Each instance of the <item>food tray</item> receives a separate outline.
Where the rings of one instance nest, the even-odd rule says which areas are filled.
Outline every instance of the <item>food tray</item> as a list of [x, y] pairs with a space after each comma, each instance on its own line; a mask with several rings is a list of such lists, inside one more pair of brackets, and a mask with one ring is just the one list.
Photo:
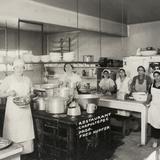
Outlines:
[[0, 138], [0, 150], [4, 149], [8, 147], [12, 144], [12, 141], [8, 140], [9, 139], [5, 139], [1, 137]]

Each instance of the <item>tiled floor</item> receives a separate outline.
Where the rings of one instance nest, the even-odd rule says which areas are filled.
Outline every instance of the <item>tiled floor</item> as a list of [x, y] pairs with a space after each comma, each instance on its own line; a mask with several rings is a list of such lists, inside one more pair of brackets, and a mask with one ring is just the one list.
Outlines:
[[[122, 139], [121, 138], [121, 142], [119, 141], [118, 143], [113, 141], [113, 143], [117, 143], [117, 146], [116, 151], [115, 149], [112, 157], [108, 159], [109, 158], [104, 158], [104, 160], [144, 160], [152, 151], [153, 153], [153, 148], [151, 147], [152, 141], [153, 140], [149, 140], [146, 146], [139, 146], [140, 138], [140, 132], [131, 132], [129, 136], [127, 136]], [[27, 157], [22, 157], [22, 160], [39, 160], [33, 155], [31, 155]], [[115, 139], [117, 139], [116, 137]], [[114, 147], [114, 144], [113, 145]]]

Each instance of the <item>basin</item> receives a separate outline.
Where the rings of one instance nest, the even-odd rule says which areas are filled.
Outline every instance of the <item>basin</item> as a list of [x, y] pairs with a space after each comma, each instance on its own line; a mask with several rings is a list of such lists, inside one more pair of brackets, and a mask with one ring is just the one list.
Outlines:
[[82, 109], [86, 110], [87, 104], [92, 103], [98, 105], [98, 103], [100, 96], [95, 94], [80, 94], [75, 97], [77, 98], [75, 98], [78, 103]]

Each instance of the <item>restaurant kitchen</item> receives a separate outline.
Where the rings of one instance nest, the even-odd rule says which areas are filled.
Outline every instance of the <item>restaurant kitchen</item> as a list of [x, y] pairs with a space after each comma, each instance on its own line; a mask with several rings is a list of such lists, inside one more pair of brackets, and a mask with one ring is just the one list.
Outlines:
[[[29, 159], [39, 158], [58, 159], [87, 159], [113, 159], [114, 151], [118, 148], [109, 147], [114, 141], [115, 129], [112, 125], [123, 130], [118, 132], [124, 136], [132, 133], [124, 124], [130, 124], [131, 112], [139, 112], [142, 117], [139, 117], [141, 128], [138, 142], [143, 146], [147, 146], [148, 142], [147, 136], [147, 125], [148, 107], [134, 100], [124, 100], [124, 96], [121, 100], [117, 100], [115, 91], [112, 95], [105, 95], [101, 91], [99, 84], [103, 76], [103, 72], [107, 69], [110, 73], [111, 79], [116, 80], [119, 74], [119, 69], [123, 67], [126, 71], [127, 75], [131, 78], [137, 74], [137, 67], [141, 65], [144, 66], [147, 74], [151, 75], [156, 68], [159, 69], [159, 33], [160, 19], [157, 8], [160, 4], [159, 2], [151, 2], [123, 0], [118, 1], [102, 0], [71, 0], [67, 1], [49, 0], [45, 1], [39, 0], [16, 0], [12, 2], [2, 0], [0, 8], [1, 17], [0, 18], [1, 25], [0, 34], [0, 79], [2, 84], [5, 77], [13, 73], [13, 63], [15, 59], [20, 58], [24, 60], [25, 64], [25, 70], [24, 74], [29, 77], [33, 84], [34, 94], [32, 94], [31, 106], [35, 132], [35, 151]], [[59, 80], [65, 75], [64, 68], [65, 64], [70, 65], [74, 68], [73, 72], [81, 79], [81, 83], [76, 92], [72, 90], [73, 96], [66, 100], [66, 95], [70, 94], [67, 87], [73, 86], [60, 87]], [[0, 159], [10, 159], [8, 149], [18, 150], [16, 156], [19, 158], [23, 148], [10, 140], [6, 142], [5, 139], [0, 139], [8, 144], [7, 148], [0, 151]], [[4, 114], [6, 103], [6, 98], [1, 98], [0, 115], [1, 122], [0, 129], [0, 136], [4, 137], [2, 134], [4, 119]], [[154, 149], [141, 156], [144, 160]], [[157, 10], [155, 14], [146, 12], [147, 9]], [[127, 111], [117, 116], [117, 110]], [[21, 159], [26, 158], [22, 154]], [[98, 151], [94, 154], [95, 148]], [[130, 159], [136, 158], [134, 156]]]

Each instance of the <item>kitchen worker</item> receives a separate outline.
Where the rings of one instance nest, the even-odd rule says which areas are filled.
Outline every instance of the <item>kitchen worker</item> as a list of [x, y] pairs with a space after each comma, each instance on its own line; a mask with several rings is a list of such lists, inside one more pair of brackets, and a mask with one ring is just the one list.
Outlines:
[[120, 99], [124, 99], [126, 95], [130, 93], [130, 78], [127, 77], [126, 72], [123, 68], [120, 68], [119, 71], [119, 77], [116, 79], [117, 93], [118, 100], [120, 97]]
[[112, 95], [116, 89], [116, 86], [114, 81], [110, 78], [110, 74], [111, 74], [110, 70], [106, 69], [102, 72], [102, 78], [99, 84], [99, 86], [103, 94], [108, 95]]
[[153, 86], [152, 84], [148, 97], [146, 104], [147, 103], [151, 101], [150, 106], [148, 112], [148, 122], [151, 126], [151, 137], [154, 139], [152, 147], [155, 148], [158, 146], [158, 141], [160, 137], [160, 70], [155, 70], [153, 74], [154, 79]]
[[[133, 78], [131, 85], [131, 95], [134, 92], [143, 92], [148, 93], [151, 86], [152, 82], [151, 78], [144, 73], [146, 72], [144, 67], [142, 66], [138, 66], [137, 69], [138, 75], [134, 77]], [[133, 120], [133, 124], [132, 127], [133, 131], [139, 131], [140, 129], [140, 116], [141, 118], [140, 114], [135, 112], [136, 113], [132, 112], [133, 119], [131, 120]]]
[[77, 95], [80, 87], [81, 87], [81, 83], [82, 81], [80, 76], [76, 73], [75, 72], [74, 68], [72, 64], [67, 63], [65, 64], [64, 65], [64, 74], [59, 78], [59, 82], [60, 90], [62, 90], [64, 93], [64, 88], [66, 92], [67, 89], [71, 91], [70, 92], [68, 96], [72, 97], [72, 98]]
[[[125, 69], [121, 68], [119, 70], [119, 76], [116, 80], [117, 95], [117, 99], [124, 100], [126, 97], [130, 92], [130, 78], [127, 77]], [[126, 111], [120, 110], [119, 111], [118, 109], [117, 114], [124, 116], [124, 115], [129, 116], [130, 114], [131, 113]]]
[[64, 65], [64, 72], [65, 72], [62, 77], [61, 77], [59, 81], [60, 81], [60, 83], [66, 86], [69, 86], [71, 88], [76, 88], [80, 86], [81, 82], [82, 81], [80, 76], [76, 73], [75, 72], [74, 68], [72, 64], [67, 63], [65, 64]]
[[26, 100], [30, 98], [29, 97], [31, 93], [31, 87], [32, 85], [30, 79], [22, 74], [24, 73], [25, 65], [23, 60], [21, 59], [16, 59], [13, 64], [13, 68], [14, 72], [13, 74], [6, 77], [3, 81], [0, 87], [0, 97], [7, 97], [7, 100], [5, 112], [4, 126], [3, 131], [3, 137], [10, 140], [23, 146], [23, 150], [22, 154], [27, 154], [33, 152], [34, 149], [33, 144], [33, 139], [35, 138], [33, 126], [33, 122], [32, 118], [31, 109], [29, 104], [20, 106], [15, 104], [12, 99], [16, 96], [24, 97]]
[[148, 93], [150, 87], [152, 83], [152, 81], [150, 77], [145, 74], [145, 68], [142, 66], [138, 66], [137, 70], [138, 74], [137, 76], [133, 77], [133, 79], [131, 85], [131, 93], [134, 92], [144, 92]]

